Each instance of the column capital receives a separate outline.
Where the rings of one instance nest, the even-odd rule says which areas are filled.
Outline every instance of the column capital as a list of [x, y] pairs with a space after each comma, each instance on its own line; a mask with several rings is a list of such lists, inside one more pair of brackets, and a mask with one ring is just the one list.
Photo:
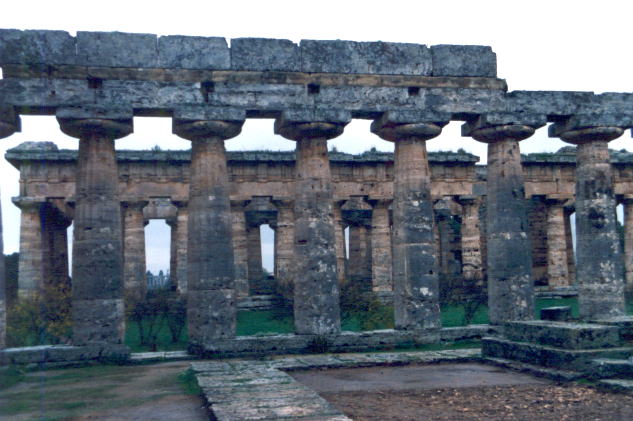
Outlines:
[[21, 132], [21, 123], [19, 115], [15, 111], [15, 110], [12, 106], [8, 106], [0, 105], [0, 138], [4, 138], [9, 136], [16, 132]]
[[442, 129], [450, 120], [450, 114], [444, 113], [436, 113], [408, 111], [387, 111], [378, 119], [373, 121], [370, 128], [371, 132], [386, 140], [394, 142], [401, 140], [419, 140], [423, 141], [431, 139], [437, 136], [441, 133]]
[[46, 201], [45, 199], [33, 197], [27, 197], [20, 196], [12, 198], [12, 203], [23, 211], [39, 211]]
[[56, 116], [61, 128], [62, 132], [72, 137], [81, 139], [94, 135], [105, 137], [113, 140], [128, 136], [133, 130], [133, 112], [131, 108], [123, 107], [79, 107], [59, 108], [56, 113]]
[[141, 211], [142, 211], [143, 208], [149, 204], [149, 200], [137, 199], [133, 199], [123, 198], [121, 201], [121, 206], [125, 208], [131, 209], [135, 209]]
[[325, 109], [302, 109], [298, 110], [288, 110], [281, 113], [280, 117], [275, 120], [274, 127], [274, 133], [278, 134], [287, 139], [295, 141], [305, 139], [324, 139], [328, 140], [336, 137], [342, 134], [346, 125], [351, 121], [351, 113], [343, 110]]
[[471, 137], [478, 141], [486, 143], [493, 143], [508, 139], [520, 141], [532, 136], [537, 128], [544, 126], [547, 122], [546, 116], [538, 114], [510, 113], [490, 113], [479, 115], [477, 119], [467, 122], [462, 125], [462, 136]]
[[245, 118], [245, 111], [240, 109], [228, 108], [200, 107], [187, 107], [174, 110], [172, 125], [172, 133], [191, 141], [198, 140], [217, 139], [226, 140], [237, 136], [241, 131]]
[[454, 199], [457, 203], [463, 206], [466, 205], [480, 205], [482, 201], [483, 197], [482, 196], [474, 195], [458, 195], [460, 196], [455, 196]]
[[621, 136], [625, 129], [622, 127], [627, 127], [633, 124], [630, 118], [614, 115], [607, 114], [605, 115], [574, 115], [561, 122], [554, 123], [549, 127], [548, 132], [549, 137], [558, 137], [565, 142], [577, 145], [595, 141], [599, 141], [608, 142]]

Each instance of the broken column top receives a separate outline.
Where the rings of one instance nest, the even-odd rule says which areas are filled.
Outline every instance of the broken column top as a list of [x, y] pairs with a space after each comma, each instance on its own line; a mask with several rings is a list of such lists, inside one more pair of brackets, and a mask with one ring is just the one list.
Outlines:
[[73, 66], [127, 68], [199, 69], [204, 70], [269, 71], [315, 73], [337, 73], [496, 78], [496, 55], [489, 46], [463, 45], [438, 45], [429, 47], [419, 44], [384, 42], [360, 42], [336, 40], [302, 40], [298, 45], [289, 40], [256, 38], [240, 38], [230, 40], [230, 47], [225, 39], [220, 37], [170, 36], [115, 32], [78, 32], [75, 37], [63, 31], [0, 29], [0, 65], [15, 64], [46, 66]]

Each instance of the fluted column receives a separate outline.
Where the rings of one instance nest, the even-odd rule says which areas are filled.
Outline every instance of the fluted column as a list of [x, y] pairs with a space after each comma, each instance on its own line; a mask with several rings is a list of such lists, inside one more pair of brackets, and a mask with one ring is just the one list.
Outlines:
[[294, 232], [295, 228], [294, 213], [294, 203], [290, 200], [273, 200], [273, 203], [276, 207], [278, 211], [275, 232], [275, 257], [274, 267], [277, 286], [277, 291], [287, 299], [292, 300], [294, 288], [293, 287], [295, 275], [294, 264]]
[[244, 119], [244, 112], [239, 110], [201, 108], [197, 109], [178, 109], [174, 111], [173, 132], [179, 136], [192, 141], [190, 188], [188, 207], [188, 271], [187, 275], [188, 287], [187, 309], [189, 342], [191, 351], [198, 352], [218, 339], [234, 337], [236, 324], [236, 303], [235, 280], [229, 181], [224, 141], [240, 134]]
[[248, 267], [248, 255], [247, 248], [246, 225], [244, 209], [247, 201], [241, 200], [231, 202], [232, 226], [232, 236], [234, 252], [235, 287], [238, 297], [249, 296]]
[[563, 199], [548, 198], [546, 202], [547, 206], [547, 266], [548, 284], [550, 288], [569, 285], [567, 253], [567, 243], [565, 233], [565, 216], [564, 205], [567, 201]]
[[84, 108], [80, 109], [57, 109], [57, 116], [62, 132], [79, 139], [79, 146], [76, 183], [72, 275], [72, 296], [73, 340], [74, 344], [99, 343], [117, 344], [122, 342], [124, 332], [122, 226], [120, 202], [118, 188], [118, 174], [114, 140], [126, 136], [132, 132], [132, 111], [128, 109], [105, 109]]
[[623, 203], [624, 211], [624, 225], [625, 237], [624, 256], [625, 278], [625, 286], [626, 290], [633, 290], [633, 196], [626, 196]]
[[532, 276], [531, 244], [528, 235], [528, 223], [524, 184], [519, 145], [519, 141], [530, 137], [537, 127], [544, 125], [546, 121], [545, 116], [538, 116], [503, 114], [481, 115], [478, 120], [465, 124], [462, 128], [462, 134], [488, 144], [486, 217], [487, 221], [487, 265], [489, 318], [492, 325], [514, 320], [529, 320], [534, 318], [534, 294]]
[[[6, 291], [5, 268], [3, 244], [2, 214], [0, 209], [0, 350], [6, 348]], [[19, 117], [15, 112], [13, 107], [4, 106], [0, 106], [0, 139], [7, 137], [20, 130], [20, 122]]]
[[123, 255], [124, 267], [124, 297], [131, 302], [145, 299], [147, 291], [146, 267], [145, 232], [145, 222], [143, 213], [143, 209], [149, 202], [142, 200], [140, 201], [126, 201], [122, 202], [123, 213], [124, 217]]
[[610, 126], [592, 127], [593, 116], [585, 122], [583, 116], [575, 116], [564, 122], [550, 126], [550, 136], [560, 137], [564, 141], [577, 145], [576, 158], [576, 248], [577, 254], [576, 277], [578, 292], [580, 318], [588, 320], [601, 319], [624, 315], [624, 270], [616, 224], [616, 204], [614, 192], [614, 183], [608, 148], [608, 142], [620, 136], [623, 132], [622, 128]]
[[174, 205], [178, 208], [177, 212], [176, 223], [177, 230], [176, 231], [176, 289], [179, 294], [186, 297], [187, 295], [188, 277], [187, 279], [188, 267], [187, 251], [188, 245], [188, 216], [187, 201], [174, 201]]
[[20, 248], [18, 276], [18, 297], [27, 297], [34, 294], [43, 292], [44, 284], [43, 230], [41, 214], [43, 202], [34, 198], [21, 197], [13, 198], [13, 203], [21, 209], [20, 229]]
[[296, 275], [294, 289], [294, 311], [295, 333], [300, 334], [324, 334], [339, 333], [340, 327], [339, 288], [337, 278], [334, 219], [333, 214], [333, 196], [330, 167], [327, 150], [327, 140], [339, 136], [352, 117], [347, 113], [330, 110], [316, 110], [312, 109], [282, 113], [275, 123], [275, 132], [288, 139], [296, 141], [295, 222], [295, 249]]
[[444, 124], [449, 120], [449, 116], [441, 115], [425, 115], [414, 113], [388, 112], [372, 123], [371, 131], [386, 140], [395, 142], [394, 162], [393, 245], [394, 308], [396, 329], [411, 330], [441, 327], [439, 297], [437, 253], [434, 241], [434, 216], [431, 195], [431, 176], [426, 147], [426, 141], [439, 135]]
[[372, 214], [371, 241], [372, 265], [372, 287], [373, 291], [393, 291], [392, 268], [392, 263], [391, 230], [389, 216], [389, 206], [392, 200], [370, 200], [373, 207]]
[[263, 276], [261, 242], [261, 237], [260, 226], [247, 225], [246, 230], [247, 263], [249, 287], [250, 294], [256, 294], [260, 293], [259, 291]]
[[335, 232], [335, 244], [337, 263], [337, 278], [340, 283], [346, 280], [348, 276], [348, 266], [347, 251], [345, 245], [345, 223], [343, 222], [342, 211], [341, 207], [344, 201], [335, 201], [333, 205], [334, 224]]
[[461, 241], [462, 255], [462, 274], [466, 285], [483, 285], [483, 279], [481, 245], [481, 237], [479, 216], [480, 198], [476, 196], [460, 196], [458, 200], [462, 208]]
[[564, 216], [565, 237], [566, 241], [567, 261], [569, 285], [575, 285], [576, 281], [576, 267], [574, 246], [572, 234], [571, 220], [571, 216], [574, 212], [574, 206], [568, 206], [564, 208], [565, 215]]

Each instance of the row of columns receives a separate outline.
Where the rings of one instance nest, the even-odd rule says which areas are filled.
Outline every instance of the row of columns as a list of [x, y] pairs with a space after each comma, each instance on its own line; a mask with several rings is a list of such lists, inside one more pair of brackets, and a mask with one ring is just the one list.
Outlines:
[[[132, 132], [132, 111], [128, 109], [58, 109], [57, 116], [63, 132], [79, 139], [73, 254], [73, 339], [76, 344], [99, 342], [120, 343], [123, 337], [123, 239], [114, 140]], [[224, 141], [239, 134], [246, 115], [241, 111], [206, 108], [174, 111], [173, 133], [192, 141], [191, 181], [187, 215], [187, 249], [188, 327], [191, 346], [195, 349], [235, 335], [236, 292], [231, 209]], [[326, 140], [339, 136], [351, 118], [350, 113], [316, 109], [282, 113], [275, 123], [275, 132], [297, 142], [296, 175], [293, 212], [294, 216], [294, 296], [295, 330], [297, 334], [328, 334], [340, 332], [336, 220]], [[435, 113], [386, 112], [370, 129], [379, 136], [395, 143], [392, 259], [396, 329], [415, 330], [440, 327], [438, 268], [435, 246], [431, 178], [425, 142], [439, 135], [451, 116]], [[464, 124], [463, 134], [488, 144], [488, 166], [486, 212], [487, 262], [490, 319], [492, 323], [533, 318], [534, 306], [528, 226], [519, 142], [533, 134], [536, 128], [545, 124], [545, 116], [490, 114]], [[622, 129], [614, 127], [588, 127], [574, 118], [552, 126], [549, 134], [578, 145], [576, 200], [578, 251], [577, 275], [581, 316], [589, 320], [624, 314], [624, 298], [615, 221], [615, 203], [607, 143], [622, 134]]]

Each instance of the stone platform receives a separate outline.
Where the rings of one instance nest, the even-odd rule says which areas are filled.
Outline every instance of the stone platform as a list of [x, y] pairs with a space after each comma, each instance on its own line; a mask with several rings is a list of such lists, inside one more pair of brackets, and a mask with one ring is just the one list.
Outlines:
[[422, 363], [433, 363], [447, 361], [469, 361], [479, 356], [479, 349], [466, 349], [425, 352], [382, 353], [375, 354], [309, 355], [263, 360], [244, 360], [197, 362], [191, 364], [204, 395], [210, 412], [219, 421], [243, 419], [260, 420], [302, 420], [341, 421], [350, 419], [312, 390], [293, 379], [286, 371], [329, 368], [349, 368]]

